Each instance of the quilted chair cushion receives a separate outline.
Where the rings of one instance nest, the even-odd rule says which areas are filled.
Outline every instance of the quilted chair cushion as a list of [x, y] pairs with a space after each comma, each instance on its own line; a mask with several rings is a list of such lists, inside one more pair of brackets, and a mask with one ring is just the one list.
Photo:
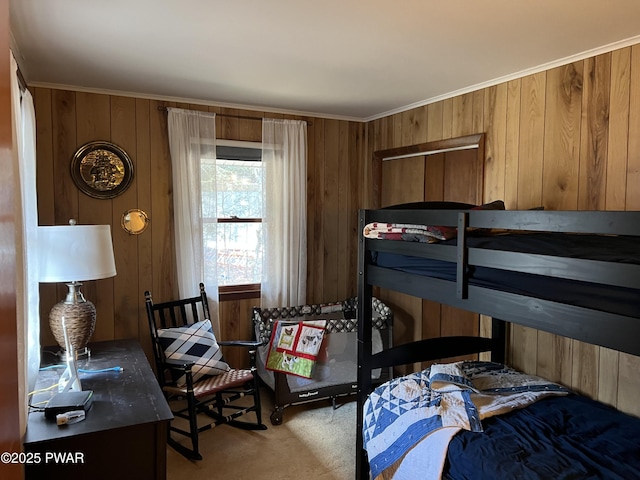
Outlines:
[[[159, 342], [168, 360], [176, 360], [193, 363], [192, 372], [194, 383], [206, 376], [220, 375], [229, 371], [230, 367], [222, 358], [222, 353], [213, 333], [209, 319], [188, 326], [158, 329]], [[177, 386], [182, 387], [186, 385], [186, 377], [183, 375], [175, 381]]]

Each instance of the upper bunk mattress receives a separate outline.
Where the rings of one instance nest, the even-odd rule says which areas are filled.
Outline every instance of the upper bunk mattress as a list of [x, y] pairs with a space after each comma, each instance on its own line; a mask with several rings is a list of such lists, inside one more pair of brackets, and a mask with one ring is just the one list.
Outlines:
[[[469, 284], [597, 310], [607, 311], [633, 317], [640, 317], [640, 294], [638, 289], [614, 286], [514, 271], [470, 265], [467, 269]], [[575, 258], [640, 265], [640, 246], [637, 238], [625, 236], [543, 233], [505, 233], [485, 235], [471, 234], [467, 239], [467, 247], [545, 255], [569, 258]], [[372, 263], [381, 267], [390, 268], [413, 274], [451, 281], [456, 281], [456, 263], [433, 259], [383, 252], [373, 252]], [[437, 245], [456, 245], [456, 239], [442, 241]]]

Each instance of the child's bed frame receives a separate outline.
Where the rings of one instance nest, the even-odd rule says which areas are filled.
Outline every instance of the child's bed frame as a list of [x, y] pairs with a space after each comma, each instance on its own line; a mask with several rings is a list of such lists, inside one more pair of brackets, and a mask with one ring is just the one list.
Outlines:
[[[372, 222], [458, 226], [457, 246], [395, 241], [365, 239], [361, 232], [359, 242], [358, 289], [359, 305], [363, 306], [358, 312], [358, 378], [356, 462], [356, 479], [370, 478], [366, 454], [362, 447], [363, 405], [372, 388], [370, 373], [373, 369], [491, 351], [492, 361], [505, 362], [505, 321], [511, 322], [635, 355], [640, 355], [640, 315], [626, 316], [606, 311], [575, 306], [477, 286], [470, 285], [466, 274], [468, 265], [482, 266], [637, 289], [640, 299], [640, 265], [588, 260], [566, 257], [554, 257], [467, 247], [467, 227], [532, 231], [640, 236], [640, 212], [497, 211], [399, 210], [391, 208], [381, 210], [360, 210], [359, 229]], [[375, 286], [450, 305], [493, 317], [492, 338], [470, 337], [446, 337], [422, 340], [394, 347], [377, 354], [371, 352], [370, 304]], [[416, 275], [374, 265], [371, 259], [373, 252], [387, 252], [456, 262], [456, 281], [449, 281]]]

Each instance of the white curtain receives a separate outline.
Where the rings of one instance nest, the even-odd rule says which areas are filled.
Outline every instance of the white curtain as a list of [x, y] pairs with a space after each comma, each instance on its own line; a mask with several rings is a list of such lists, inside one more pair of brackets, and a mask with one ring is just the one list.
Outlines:
[[[215, 158], [215, 113], [168, 108], [168, 131], [172, 165], [174, 220], [178, 284], [180, 298], [192, 297], [198, 294], [200, 282], [205, 282], [204, 265], [203, 224], [201, 184], [201, 162], [204, 155]], [[207, 272], [207, 281], [205, 285], [209, 299], [212, 326], [216, 333], [220, 332], [218, 314], [218, 295], [217, 272]], [[209, 235], [215, 237], [210, 229], [215, 229], [215, 223], [207, 225]], [[209, 253], [215, 247], [207, 245]], [[209, 262], [213, 269], [217, 262]], [[212, 254], [217, 254], [217, 248]]]
[[264, 119], [262, 137], [263, 145], [262, 160], [264, 164], [264, 207], [263, 220], [264, 249], [261, 288], [261, 307], [266, 308], [281, 306], [291, 306], [306, 304], [307, 249], [307, 221], [306, 217], [307, 203], [307, 127], [304, 121], [269, 119]]
[[28, 90], [21, 91], [18, 80], [17, 72], [18, 68], [13, 55], [11, 55], [11, 75], [12, 117], [14, 136], [14, 143], [17, 147], [17, 159], [18, 163], [17, 174], [19, 178], [19, 200], [16, 205], [16, 244], [18, 249], [16, 253], [16, 277], [18, 336], [18, 353], [21, 360], [19, 364], [22, 368], [22, 374], [25, 381], [19, 384], [28, 387], [28, 392], [20, 392], [21, 398], [25, 399], [25, 411], [21, 413], [21, 422], [26, 422], [26, 394], [34, 389], [40, 364], [40, 336], [37, 227], [38, 223], [36, 184], [36, 165], [35, 114], [32, 97]]

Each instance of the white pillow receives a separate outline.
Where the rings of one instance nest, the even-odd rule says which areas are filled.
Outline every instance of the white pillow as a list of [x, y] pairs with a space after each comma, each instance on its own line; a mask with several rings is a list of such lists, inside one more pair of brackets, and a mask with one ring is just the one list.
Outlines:
[[[229, 365], [222, 360], [222, 353], [213, 333], [209, 319], [187, 326], [159, 329], [157, 332], [160, 344], [163, 349], [167, 359], [193, 362], [192, 371], [194, 382], [208, 375], [219, 375], [230, 370]], [[183, 375], [175, 381], [180, 388], [186, 385], [186, 377]]]

